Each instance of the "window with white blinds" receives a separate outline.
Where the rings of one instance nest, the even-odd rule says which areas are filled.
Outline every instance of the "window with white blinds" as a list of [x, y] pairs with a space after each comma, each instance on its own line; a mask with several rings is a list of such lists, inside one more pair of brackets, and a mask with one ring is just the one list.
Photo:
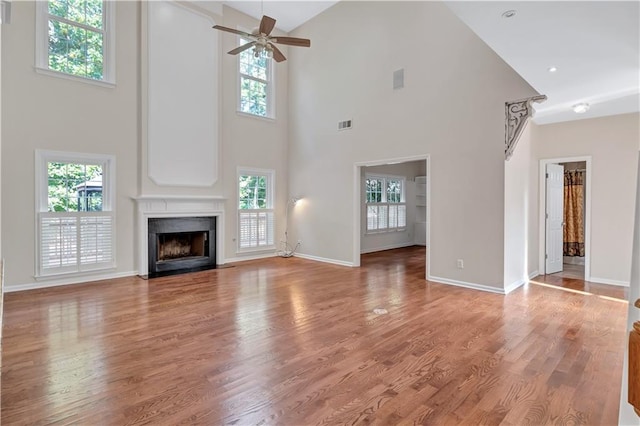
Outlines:
[[377, 176], [366, 176], [365, 183], [366, 221], [367, 225], [366, 229], [368, 233], [397, 231], [406, 229], [405, 178], [401, 177], [379, 175]]
[[248, 169], [239, 169], [238, 174], [238, 250], [243, 251], [260, 250], [274, 248], [274, 226], [273, 195], [274, 171], [270, 170]]
[[105, 155], [92, 155], [46, 151], [36, 151], [37, 223], [38, 255], [36, 276], [43, 277], [115, 268], [115, 243], [114, 186], [115, 157]]

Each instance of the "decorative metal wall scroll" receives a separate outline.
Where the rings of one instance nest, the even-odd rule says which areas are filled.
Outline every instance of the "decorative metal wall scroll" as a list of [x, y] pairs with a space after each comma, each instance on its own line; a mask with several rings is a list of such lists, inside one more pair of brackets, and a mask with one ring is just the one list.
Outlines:
[[509, 160], [513, 153], [522, 132], [528, 120], [533, 114], [533, 110], [531, 104], [534, 102], [541, 102], [547, 99], [546, 94], [505, 103], [505, 159]]

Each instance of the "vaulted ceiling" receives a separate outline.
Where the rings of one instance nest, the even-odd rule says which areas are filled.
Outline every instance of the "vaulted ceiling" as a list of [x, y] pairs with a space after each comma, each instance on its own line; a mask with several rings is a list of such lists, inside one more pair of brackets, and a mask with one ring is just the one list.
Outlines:
[[[540, 124], [640, 111], [640, 3], [635, 1], [493, 1], [448, 1], [447, 6], [537, 91], [548, 96], [548, 101], [536, 105], [535, 121]], [[337, 1], [250, 1], [228, 0], [223, 3], [258, 19], [264, 14], [277, 18], [279, 29], [288, 32], [335, 4]], [[589, 104], [589, 110], [579, 115], [573, 111], [573, 106], [581, 103]]]

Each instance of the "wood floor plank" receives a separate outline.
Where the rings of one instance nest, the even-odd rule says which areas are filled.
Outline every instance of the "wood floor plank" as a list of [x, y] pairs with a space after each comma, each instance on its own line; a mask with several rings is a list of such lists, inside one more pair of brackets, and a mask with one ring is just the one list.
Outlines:
[[[3, 424], [98, 424], [131, 425], [154, 424], [270, 424], [295, 425], [372, 424], [613, 424], [617, 422], [627, 306], [625, 291], [569, 278], [543, 276], [506, 296], [425, 282], [425, 248], [413, 247], [363, 255], [361, 268], [347, 268], [295, 258], [278, 258], [238, 263], [236, 267], [147, 280], [134, 277], [5, 295], [1, 394]], [[386, 308], [387, 314], [374, 314], [374, 308]]]

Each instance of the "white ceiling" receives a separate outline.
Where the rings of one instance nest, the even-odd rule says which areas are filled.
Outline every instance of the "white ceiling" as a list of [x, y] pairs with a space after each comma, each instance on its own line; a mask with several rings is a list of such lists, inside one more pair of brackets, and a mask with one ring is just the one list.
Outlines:
[[319, 14], [337, 2], [338, 1], [317, 1], [313, 0], [301, 1], [289, 1], [267, 0], [263, 2], [259, 1], [232, 0], [222, 1], [222, 3], [257, 19], [261, 19], [262, 15], [266, 15], [276, 19], [276, 27], [285, 32], [289, 32], [310, 19]]
[[[459, 2], [446, 2], [450, 9], [531, 85], [539, 92], [548, 96], [547, 102], [534, 105], [536, 109], [535, 121], [540, 124], [640, 111], [639, 89], [640, 85], [640, 3], [633, 1], [620, 2], [608, 1], [525, 1], [517, 2], [505, 1], [493, 2], [475, 1]], [[591, 106], [588, 112], [579, 115], [572, 111], [572, 105], [586, 101]], [[516, 10], [517, 14], [507, 20], [501, 16], [506, 10]], [[548, 68], [553, 66], [559, 69], [554, 73], [549, 73]]]
[[[540, 124], [640, 111], [640, 1], [447, 1], [448, 7], [534, 88], [549, 99], [543, 103], [535, 105], [536, 111], [535, 121]], [[222, 2], [257, 19], [264, 13], [277, 19], [277, 27], [286, 32], [290, 31], [336, 3], [338, 1], [254, 1], [231, 0]], [[591, 107], [585, 114], [577, 114], [572, 111], [572, 105], [586, 101]], [[508, 20], [501, 16], [506, 10], [517, 10], [516, 15]], [[552, 65], [558, 69], [554, 74], [547, 71]]]

